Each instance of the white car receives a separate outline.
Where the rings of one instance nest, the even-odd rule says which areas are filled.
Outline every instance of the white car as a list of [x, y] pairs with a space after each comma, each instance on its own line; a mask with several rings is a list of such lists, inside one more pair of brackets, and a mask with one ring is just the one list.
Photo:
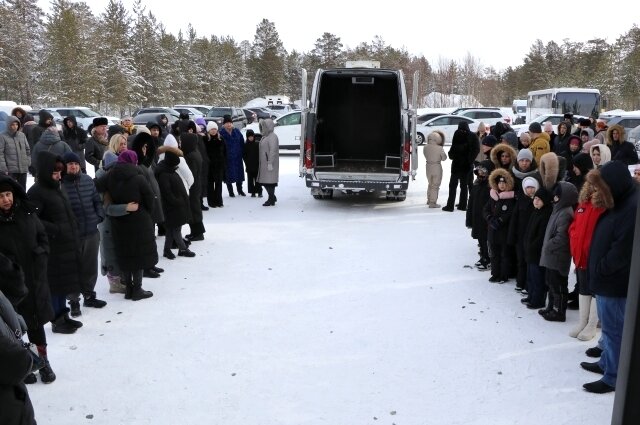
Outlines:
[[74, 116], [78, 125], [78, 126], [86, 130], [93, 122], [93, 119], [97, 117], [105, 117], [112, 124], [120, 124], [120, 119], [116, 117], [106, 116], [100, 114], [86, 107], [53, 107], [51, 108], [42, 108], [45, 110], [59, 113], [63, 117]]
[[461, 115], [442, 115], [431, 119], [422, 124], [416, 124], [416, 142], [420, 145], [426, 142], [426, 139], [430, 133], [436, 130], [442, 131], [445, 135], [445, 144], [450, 145], [454, 134], [457, 129], [460, 122], [467, 122], [471, 131], [476, 133], [479, 123], [480, 122]]
[[483, 122], [485, 125], [492, 126], [499, 122], [506, 124], [511, 124], [511, 117], [504, 113], [499, 109], [487, 109], [479, 108], [477, 109], [466, 109], [459, 112], [454, 115], [464, 116], [475, 120], [479, 122]]
[[[516, 133], [519, 139], [522, 133], [528, 132], [529, 125], [533, 122], [538, 122], [544, 128], [543, 123], [549, 121], [552, 125], [554, 133], [558, 134], [557, 128], [558, 124], [564, 120], [564, 114], [543, 114], [533, 119], [530, 123], [515, 125], [511, 126]], [[576, 115], [574, 115], [574, 121], [587, 117]]]
[[[278, 137], [280, 149], [300, 149], [301, 133], [301, 111], [295, 111], [286, 114], [274, 120], [274, 132]], [[258, 140], [261, 136], [259, 123], [253, 123], [240, 130], [242, 133], [246, 140], [246, 130], [250, 129], [253, 130]]]

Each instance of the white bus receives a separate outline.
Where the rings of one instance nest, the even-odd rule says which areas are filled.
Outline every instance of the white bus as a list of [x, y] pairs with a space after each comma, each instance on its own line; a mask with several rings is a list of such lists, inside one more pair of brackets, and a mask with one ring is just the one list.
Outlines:
[[527, 102], [527, 123], [529, 123], [538, 116], [545, 114], [558, 114], [571, 113], [575, 115], [598, 117], [601, 110], [601, 96], [598, 89], [578, 88], [554, 88], [542, 90], [532, 91], [528, 93]]

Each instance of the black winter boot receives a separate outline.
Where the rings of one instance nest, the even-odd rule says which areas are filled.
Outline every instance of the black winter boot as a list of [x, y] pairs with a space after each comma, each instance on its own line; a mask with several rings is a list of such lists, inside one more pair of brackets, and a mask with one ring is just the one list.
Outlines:
[[107, 302], [96, 298], [96, 294], [97, 293], [93, 292], [84, 297], [83, 305], [86, 307], [101, 308], [102, 308], [107, 305]]
[[83, 323], [79, 321], [70, 318], [68, 311], [66, 314], [65, 312], [64, 318], [65, 322], [74, 327], [77, 329], [82, 327], [83, 325]]
[[566, 322], [566, 311], [567, 295], [561, 293], [559, 294], [554, 294], [554, 306], [552, 310], [547, 313], [543, 315], [544, 319], [548, 321], [553, 321]]
[[133, 277], [132, 285], [132, 289], [131, 300], [136, 301], [152, 297], [153, 295], [152, 291], [147, 291], [142, 288], [142, 274], [139, 274], [139, 277], [135, 275]]
[[538, 313], [543, 316], [550, 312], [554, 307], [554, 303], [555, 295], [551, 288], [549, 288], [548, 295], [548, 302], [546, 307], [542, 309], [538, 310]]
[[59, 314], [52, 322], [52, 332], [56, 333], [69, 334], [75, 333], [78, 327], [74, 326], [66, 320], [69, 310], [67, 309], [63, 313]]
[[24, 384], [33, 384], [37, 382], [37, 378], [35, 374], [32, 372], [31, 372], [23, 379]]
[[81, 315], [82, 313], [81, 314], [80, 304], [78, 300], [71, 300], [69, 301], [70, 311], [70, 315], [73, 317], [77, 317]]
[[56, 377], [55, 373], [54, 373], [48, 360], [46, 345], [38, 345], [37, 347], [38, 353], [40, 357], [44, 363], [44, 367], [39, 370], [40, 378], [42, 382], [47, 384], [55, 381]]

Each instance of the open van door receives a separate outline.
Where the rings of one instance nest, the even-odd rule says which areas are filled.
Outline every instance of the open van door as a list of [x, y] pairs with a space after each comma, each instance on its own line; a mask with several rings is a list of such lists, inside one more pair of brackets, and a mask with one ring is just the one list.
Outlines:
[[412, 180], [415, 180], [419, 163], [418, 152], [418, 147], [416, 131], [417, 117], [417, 111], [419, 84], [419, 71], [415, 71], [413, 78], [412, 95], [410, 109], [411, 121], [411, 137], [412, 149], [411, 170]]
[[309, 111], [307, 95], [307, 73], [306, 69], [302, 68], [301, 71], [301, 85], [302, 83], [301, 99], [302, 103], [301, 108], [301, 125], [300, 129], [301, 133], [300, 138], [300, 146], [299, 169], [299, 177], [303, 177], [304, 173], [303, 172], [304, 166], [306, 134], [307, 115]]

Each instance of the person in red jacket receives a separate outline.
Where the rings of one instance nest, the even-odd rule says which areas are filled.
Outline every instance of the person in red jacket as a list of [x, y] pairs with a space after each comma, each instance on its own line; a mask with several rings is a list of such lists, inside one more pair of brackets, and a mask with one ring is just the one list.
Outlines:
[[579, 204], [575, 211], [574, 220], [569, 228], [570, 248], [577, 275], [579, 292], [579, 323], [570, 331], [569, 336], [585, 341], [593, 339], [596, 333], [596, 328], [598, 320], [596, 303], [588, 286], [587, 271], [589, 249], [596, 224], [601, 215], [609, 208], [613, 207], [613, 200], [607, 191], [603, 191], [599, 186], [601, 179], [594, 179], [594, 174], [589, 173], [579, 195]]

